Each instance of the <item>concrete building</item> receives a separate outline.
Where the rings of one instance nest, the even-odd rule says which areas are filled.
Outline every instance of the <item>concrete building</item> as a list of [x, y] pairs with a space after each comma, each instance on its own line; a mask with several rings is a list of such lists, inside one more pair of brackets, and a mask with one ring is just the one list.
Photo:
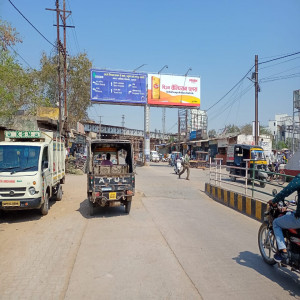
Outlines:
[[269, 121], [269, 125], [268, 127], [275, 141], [275, 142], [282, 141], [286, 142], [288, 138], [292, 139], [293, 137], [293, 117], [288, 115], [289, 114], [277, 114], [279, 115], [275, 115], [275, 120], [271, 120]]

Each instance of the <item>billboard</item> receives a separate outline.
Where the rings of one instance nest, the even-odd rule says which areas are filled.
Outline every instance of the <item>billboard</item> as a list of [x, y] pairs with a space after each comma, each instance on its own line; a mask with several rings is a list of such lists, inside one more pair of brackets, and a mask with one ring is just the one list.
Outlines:
[[131, 104], [142, 105], [146, 104], [146, 84], [147, 74], [143, 73], [139, 73], [116, 71], [103, 70], [91, 69], [90, 78], [90, 100], [94, 102], [107, 103]]
[[180, 76], [170, 75], [148, 74], [148, 104], [155, 106], [177, 106], [196, 107], [200, 107], [200, 77], [194, 77]]

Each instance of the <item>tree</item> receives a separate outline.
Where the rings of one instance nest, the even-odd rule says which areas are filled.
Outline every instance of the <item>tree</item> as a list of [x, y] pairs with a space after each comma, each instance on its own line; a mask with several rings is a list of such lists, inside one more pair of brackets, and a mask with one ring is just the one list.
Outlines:
[[216, 136], [217, 134], [215, 129], [212, 129], [208, 131], [208, 137], [211, 138], [217, 137]]
[[226, 125], [225, 130], [226, 133], [240, 133], [240, 130], [238, 126], [229, 124], [230, 125]]
[[270, 135], [272, 138], [272, 132], [270, 131], [268, 127], [262, 126], [260, 128], [260, 134], [263, 135], [261, 134]]
[[252, 135], [252, 124], [247, 124], [243, 125], [240, 129], [240, 133], [243, 134], [248, 135]]
[[7, 47], [9, 47], [16, 44], [17, 43], [22, 42], [18, 35], [15, 28], [11, 27], [12, 26], [8, 23], [0, 19], [0, 44], [2, 49], [0, 50], [7, 50]]
[[[75, 126], [76, 122], [87, 118], [87, 108], [91, 105], [89, 96], [90, 88], [90, 71], [92, 64], [88, 58], [86, 53], [81, 53], [76, 56], [68, 57], [68, 64], [69, 66], [67, 76], [67, 99], [68, 121], [69, 125]], [[48, 58], [44, 52], [41, 59], [41, 70], [39, 73], [38, 78], [41, 86], [40, 93], [44, 98], [45, 103], [49, 103], [49, 106], [56, 107], [58, 100], [58, 93], [57, 84], [58, 80], [57, 67], [57, 56], [49, 57]]]

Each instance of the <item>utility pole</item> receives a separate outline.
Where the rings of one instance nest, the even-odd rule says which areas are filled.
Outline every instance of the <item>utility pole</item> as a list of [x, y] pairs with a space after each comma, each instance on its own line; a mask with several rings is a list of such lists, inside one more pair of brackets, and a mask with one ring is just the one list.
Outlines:
[[123, 129], [123, 135], [125, 135], [125, 127], [124, 129], [125, 123], [125, 115], [122, 115], [122, 121], [121, 125]]
[[102, 116], [99, 116], [99, 139], [101, 139], [101, 132], [102, 120], [102, 118], [101, 120]]
[[[65, 0], [63, 0], [63, 11], [59, 7], [59, 0], [56, 0], [56, 8], [52, 9], [46, 8], [46, 10], [52, 11], [56, 11], [56, 22], [58, 23], [53, 26], [57, 26], [57, 40], [58, 62], [58, 85], [59, 119], [59, 133], [61, 136], [63, 127], [67, 128], [67, 114], [68, 116], [67, 107], [67, 61], [66, 38], [66, 27], [72, 28], [76, 28], [73, 26], [67, 26], [66, 23], [67, 18], [70, 16], [71, 12], [65, 9]], [[63, 57], [64, 74], [63, 75], [63, 85], [64, 103], [63, 108], [64, 118], [64, 122], [65, 126], [62, 126], [62, 109], [61, 86], [61, 68], [60, 55], [64, 56]], [[59, 27], [63, 27], [64, 39], [63, 45], [60, 40], [60, 32]], [[60, 17], [61, 19], [63, 25], [60, 25]], [[66, 12], [68, 14], [66, 17]]]
[[259, 90], [258, 77], [258, 55], [255, 55], [255, 145], [258, 145], [258, 94]]

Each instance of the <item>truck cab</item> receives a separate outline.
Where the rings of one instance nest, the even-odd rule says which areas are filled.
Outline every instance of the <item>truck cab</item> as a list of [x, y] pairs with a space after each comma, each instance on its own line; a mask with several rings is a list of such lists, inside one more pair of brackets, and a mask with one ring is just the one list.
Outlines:
[[62, 190], [61, 185], [65, 180], [65, 150], [63, 140], [59, 138], [54, 138], [53, 132], [29, 131], [5, 131], [5, 141], [0, 142], [0, 210], [9, 210], [40, 209], [41, 215], [47, 215], [49, 207], [49, 198], [55, 196], [57, 201], [62, 199]]

